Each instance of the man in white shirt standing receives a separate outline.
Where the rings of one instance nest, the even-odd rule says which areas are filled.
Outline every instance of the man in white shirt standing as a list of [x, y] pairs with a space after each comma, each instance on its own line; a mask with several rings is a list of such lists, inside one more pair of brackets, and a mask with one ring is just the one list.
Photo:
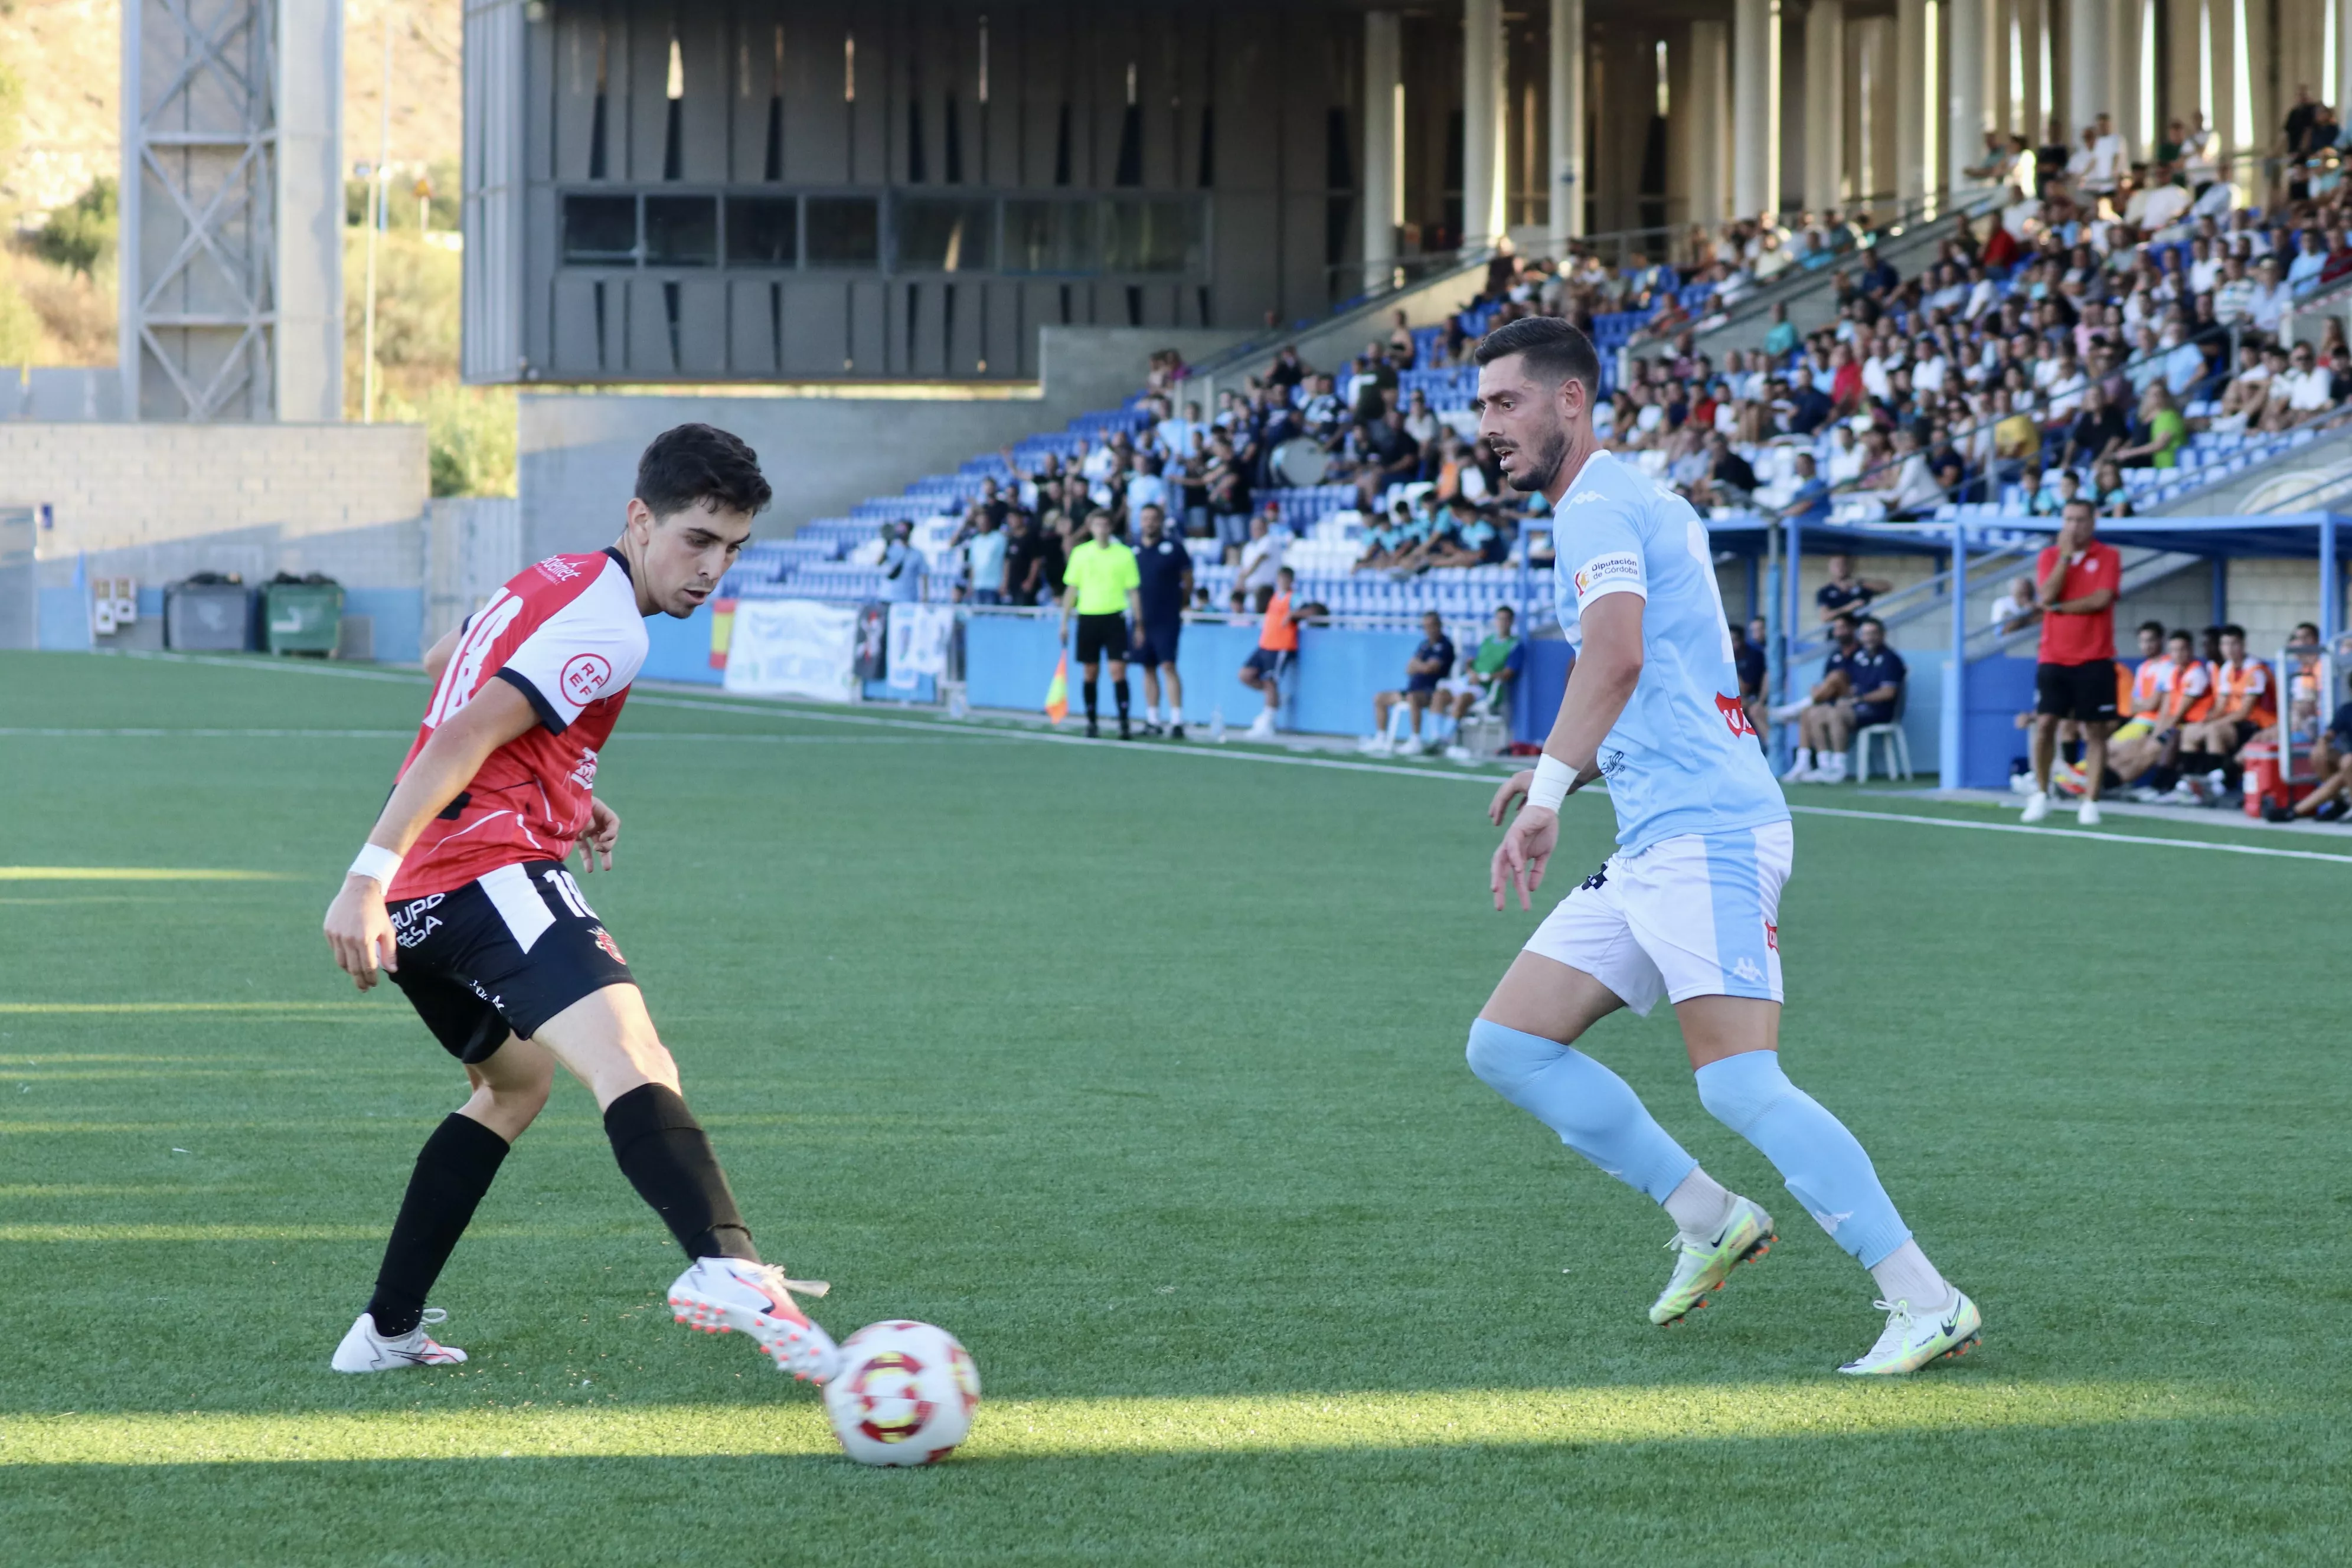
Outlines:
[[2291, 290], [2282, 277], [2280, 265], [2276, 258], [2267, 258], [2260, 263], [2259, 279], [2247, 302], [2247, 317], [2252, 326], [2265, 333], [2274, 333], [2292, 301]]
[[2116, 131], [2110, 114], [2103, 112], [2096, 116], [2095, 125], [2085, 128], [2085, 144], [2089, 154], [2088, 168], [2083, 179], [2083, 190], [2095, 196], [2113, 196], [2127, 166], [2127, 154], [2123, 139]]

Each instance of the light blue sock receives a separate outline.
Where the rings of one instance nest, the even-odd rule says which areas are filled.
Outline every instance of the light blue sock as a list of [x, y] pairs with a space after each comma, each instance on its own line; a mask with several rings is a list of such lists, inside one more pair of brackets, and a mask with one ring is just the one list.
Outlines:
[[1662, 1203], [1698, 1165], [1652, 1117], [1633, 1089], [1611, 1069], [1576, 1049], [1481, 1018], [1472, 1026], [1466, 1054], [1471, 1070], [1510, 1102], [1527, 1110], [1559, 1135], [1562, 1142], [1603, 1171]]
[[1702, 1104], [1712, 1114], [1762, 1152], [1780, 1172], [1790, 1192], [1836, 1242], [1867, 1268], [1874, 1268], [1910, 1237], [1865, 1152], [1847, 1127], [1784, 1076], [1775, 1050], [1759, 1050], [1726, 1058], [1696, 1069], [1696, 1079]]

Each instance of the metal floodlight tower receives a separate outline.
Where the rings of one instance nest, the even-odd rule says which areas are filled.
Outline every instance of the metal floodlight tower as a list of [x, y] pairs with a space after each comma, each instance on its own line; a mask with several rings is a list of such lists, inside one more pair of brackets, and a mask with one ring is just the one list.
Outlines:
[[341, 7], [335, 0], [125, 0], [123, 10], [119, 347], [126, 413], [138, 419], [333, 421], [341, 418], [342, 341], [341, 117]]

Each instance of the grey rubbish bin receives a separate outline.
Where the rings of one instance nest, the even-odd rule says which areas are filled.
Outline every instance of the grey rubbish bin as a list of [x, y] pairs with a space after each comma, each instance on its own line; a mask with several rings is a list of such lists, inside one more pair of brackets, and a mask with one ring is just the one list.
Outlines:
[[241, 583], [202, 583], [190, 581], [170, 585], [166, 595], [166, 647], [184, 651], [245, 651], [250, 645], [251, 612], [249, 592]]

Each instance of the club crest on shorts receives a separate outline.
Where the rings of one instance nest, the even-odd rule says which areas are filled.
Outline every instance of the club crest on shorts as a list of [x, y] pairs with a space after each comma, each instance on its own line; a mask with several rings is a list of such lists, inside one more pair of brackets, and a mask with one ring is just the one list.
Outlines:
[[625, 965], [626, 962], [614, 941], [604, 928], [600, 925], [593, 928], [592, 933], [597, 946], [616, 963]]

